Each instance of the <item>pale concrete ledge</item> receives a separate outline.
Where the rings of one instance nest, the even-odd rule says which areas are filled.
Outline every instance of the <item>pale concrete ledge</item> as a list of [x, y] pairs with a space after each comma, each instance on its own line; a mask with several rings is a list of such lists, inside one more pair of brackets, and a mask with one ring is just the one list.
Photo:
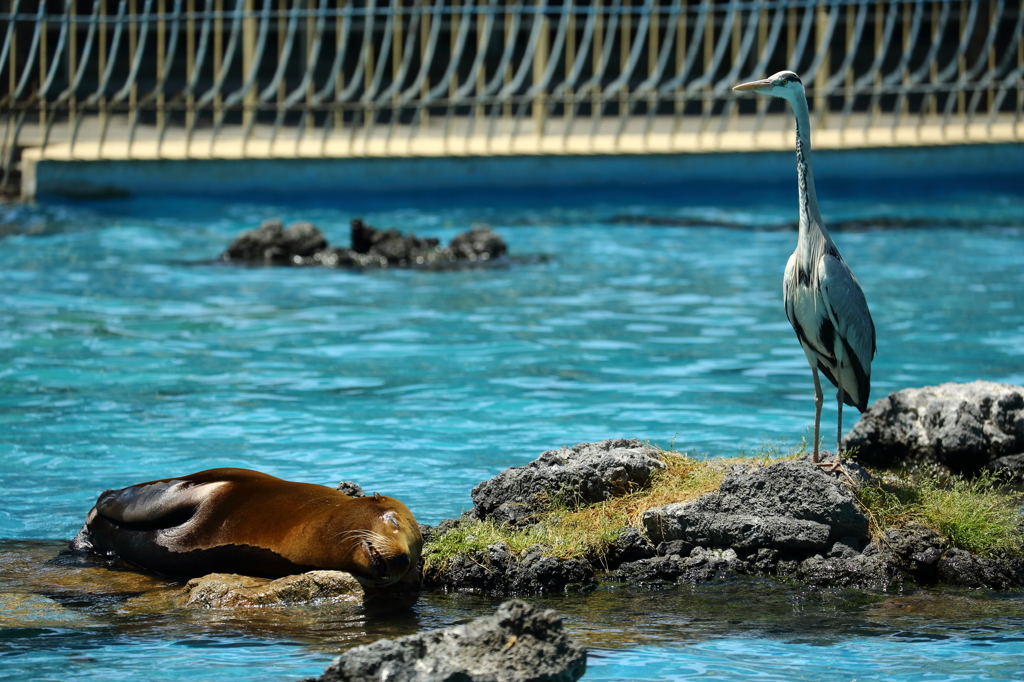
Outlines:
[[[261, 192], [348, 192], [558, 186], [636, 185], [719, 178], [753, 182], [794, 174], [793, 135], [790, 117], [771, 115], [754, 132], [754, 117], [733, 119], [730, 130], [716, 131], [713, 121], [704, 126], [699, 119], [601, 120], [596, 127], [590, 119], [577, 120], [568, 131], [563, 121], [552, 121], [538, 134], [530, 122], [499, 121], [489, 134], [459, 118], [446, 125], [433, 119], [427, 127], [386, 127], [345, 129], [323, 137], [320, 130], [281, 129], [275, 137], [271, 126], [257, 126], [245, 141], [240, 128], [225, 128], [214, 141], [210, 130], [199, 129], [187, 140], [183, 130], [139, 127], [129, 142], [123, 121], [112, 121], [103, 136], [96, 121], [83, 125], [73, 146], [67, 129], [54, 130], [46, 147], [28, 147], [22, 154], [22, 196], [100, 196], [142, 194], [203, 194]], [[1024, 125], [1007, 116], [988, 123], [923, 124], [911, 118], [902, 126], [871, 127], [869, 121], [851, 116], [842, 131], [824, 125], [813, 133], [815, 176], [866, 179], [1024, 174]]]

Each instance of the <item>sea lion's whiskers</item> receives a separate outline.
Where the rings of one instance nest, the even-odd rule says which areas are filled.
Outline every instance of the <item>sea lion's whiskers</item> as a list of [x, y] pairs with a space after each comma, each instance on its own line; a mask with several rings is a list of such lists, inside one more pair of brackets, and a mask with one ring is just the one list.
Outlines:
[[356, 529], [354, 530], [342, 531], [336, 534], [335, 539], [348, 540], [365, 541], [374, 546], [381, 555], [389, 558], [401, 554], [402, 550], [398, 547], [392, 538], [390, 538], [370, 529]]

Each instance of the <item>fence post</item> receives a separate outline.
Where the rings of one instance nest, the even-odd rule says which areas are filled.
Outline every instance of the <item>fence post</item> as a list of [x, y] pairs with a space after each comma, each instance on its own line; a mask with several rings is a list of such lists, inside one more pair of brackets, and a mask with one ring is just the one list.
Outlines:
[[[547, 15], [538, 11], [534, 16], [534, 21], [541, 21], [541, 29], [533, 61], [533, 83], [535, 84], [541, 81], [549, 59], [549, 21]], [[544, 91], [539, 91], [531, 103], [535, 133], [539, 137], [543, 135], [546, 109], [546, 99]], [[542, 5], [542, 0], [535, 0], [538, 10]]]
[[[253, 66], [256, 38], [256, 19], [254, 15], [254, 0], [245, 0], [244, 7], [242, 53], [242, 69], [243, 79]], [[258, 87], [252, 87], [244, 94], [242, 124], [247, 128], [251, 125], [257, 101]]]

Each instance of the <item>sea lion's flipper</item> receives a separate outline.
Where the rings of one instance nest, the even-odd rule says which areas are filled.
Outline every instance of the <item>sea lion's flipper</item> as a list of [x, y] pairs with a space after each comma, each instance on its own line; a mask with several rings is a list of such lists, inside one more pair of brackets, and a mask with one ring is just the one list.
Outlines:
[[167, 479], [131, 486], [123, 489], [106, 491], [98, 498], [95, 508], [97, 513], [118, 526], [145, 531], [171, 528], [182, 524], [192, 518], [199, 506], [220, 483], [196, 483], [190, 480]]

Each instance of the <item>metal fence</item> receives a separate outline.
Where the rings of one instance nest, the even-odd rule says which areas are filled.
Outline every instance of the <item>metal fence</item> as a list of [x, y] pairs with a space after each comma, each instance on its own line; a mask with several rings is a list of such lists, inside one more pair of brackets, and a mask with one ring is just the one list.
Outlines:
[[509, 2], [482, 0], [7, 0], [0, 16], [0, 114], [5, 120], [2, 155], [5, 184], [21, 147], [34, 146], [45, 156], [72, 158], [176, 158], [450, 154], [648, 152], [772, 146], [789, 124], [779, 101], [737, 96], [729, 86], [786, 68], [798, 71], [809, 89], [816, 136], [838, 144], [921, 143], [1024, 138], [1024, 17], [1019, 0], [548, 0]]

